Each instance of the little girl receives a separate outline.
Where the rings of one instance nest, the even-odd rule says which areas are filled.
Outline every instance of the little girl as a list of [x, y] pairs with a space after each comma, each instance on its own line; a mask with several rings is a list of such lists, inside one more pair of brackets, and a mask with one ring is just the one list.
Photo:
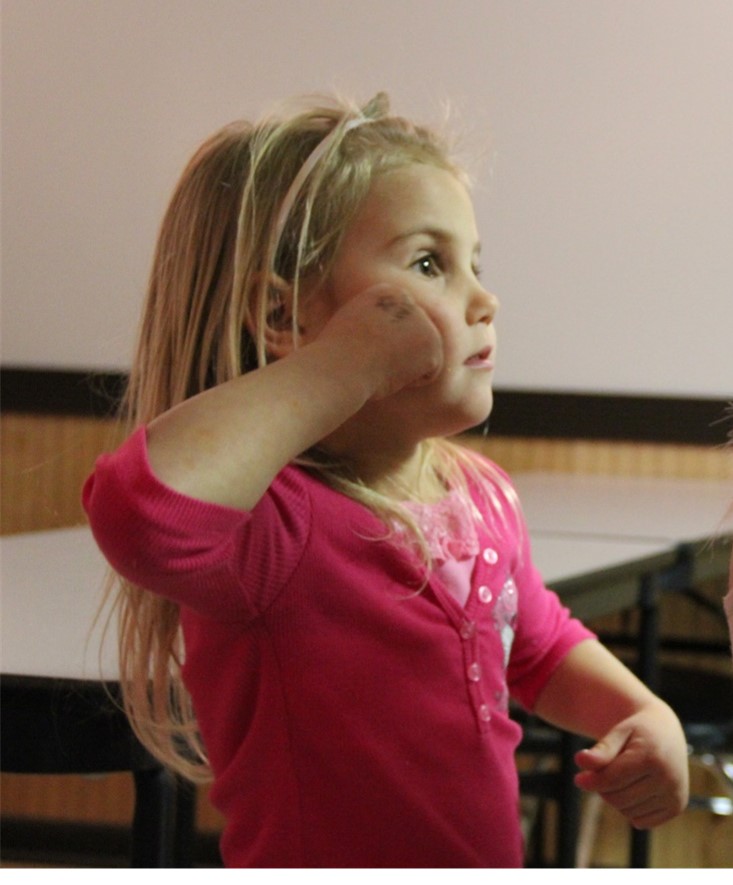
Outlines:
[[127, 401], [132, 434], [117, 452], [101, 457], [83, 492], [95, 538], [120, 577], [122, 677], [128, 714], [142, 740], [167, 764], [191, 778], [213, 777], [211, 799], [226, 819], [221, 848], [226, 865], [264, 867], [511, 867], [523, 863], [514, 754], [521, 732], [508, 713], [509, 696], [547, 719], [599, 741], [578, 756], [580, 787], [598, 791], [637, 827], [652, 827], [679, 813], [686, 803], [686, 751], [677, 718], [560, 606], [532, 565], [526, 531], [510, 481], [495, 465], [445, 439], [486, 420], [491, 409], [497, 299], [479, 282], [479, 238], [466, 179], [437, 135], [390, 114], [383, 94], [362, 109], [333, 101], [260, 122], [227, 126], [201, 147], [183, 174], [162, 225]]

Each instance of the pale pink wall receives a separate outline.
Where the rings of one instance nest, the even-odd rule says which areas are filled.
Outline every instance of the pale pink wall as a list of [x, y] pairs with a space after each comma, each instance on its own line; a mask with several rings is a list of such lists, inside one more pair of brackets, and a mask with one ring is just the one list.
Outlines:
[[211, 129], [237, 116], [257, 114], [279, 97], [334, 88], [365, 98], [382, 88], [392, 92], [396, 109], [429, 120], [440, 119], [442, 102], [450, 99], [469, 134], [468, 153], [484, 154], [476, 196], [488, 280], [502, 298], [500, 386], [724, 396], [733, 390], [730, 332], [733, 327], [733, 103], [733, 4], [728, 0], [452, 0], [372, 0], [363, 4], [333, 0], [3, 0], [3, 230], [3, 363], [78, 368], [126, 368], [154, 237], [167, 194], [188, 154]]

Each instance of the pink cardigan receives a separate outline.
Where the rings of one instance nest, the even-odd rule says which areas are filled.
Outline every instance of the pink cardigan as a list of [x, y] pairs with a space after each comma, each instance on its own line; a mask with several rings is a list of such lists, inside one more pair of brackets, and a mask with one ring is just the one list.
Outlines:
[[140, 429], [114, 454], [101, 457], [82, 495], [98, 543], [113, 566], [127, 578], [179, 603], [186, 647], [185, 676], [215, 777], [210, 797], [226, 818], [221, 855], [228, 866], [279, 867], [511, 867], [523, 864], [514, 753], [521, 731], [507, 713], [507, 692], [530, 709], [554, 669], [576, 643], [593, 635], [567, 613], [534, 570], [522, 523], [500, 534], [480, 528], [480, 550], [466, 607], [462, 608], [434, 575], [420, 592], [425, 574], [412, 555], [384, 538], [384, 526], [367, 509], [293, 466], [284, 469], [251, 513], [190, 500], [157, 480], [148, 464], [145, 431]]

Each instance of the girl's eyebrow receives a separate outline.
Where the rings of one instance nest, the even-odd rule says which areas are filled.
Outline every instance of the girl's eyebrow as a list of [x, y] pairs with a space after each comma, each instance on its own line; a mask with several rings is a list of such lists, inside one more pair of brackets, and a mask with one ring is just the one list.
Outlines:
[[[390, 247], [416, 236], [426, 236], [431, 238], [440, 243], [452, 244], [456, 238], [449, 232], [440, 228], [426, 227], [419, 227], [407, 231], [393, 238], [388, 244]], [[474, 245], [472, 253], [475, 257], [481, 255], [481, 244], [479, 240]]]

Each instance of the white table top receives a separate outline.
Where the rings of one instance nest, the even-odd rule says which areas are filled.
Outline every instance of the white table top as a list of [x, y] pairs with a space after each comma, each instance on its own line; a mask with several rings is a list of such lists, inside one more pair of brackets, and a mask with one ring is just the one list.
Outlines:
[[519, 495], [531, 534], [534, 538], [539, 533], [568, 534], [654, 542], [659, 541], [674, 543], [690, 542], [732, 531], [733, 515], [729, 511], [733, 502], [733, 482], [685, 479], [644, 478], [546, 473], [518, 473], [512, 477]]
[[[87, 527], [3, 536], [0, 540], [0, 566], [2, 577], [2, 600], [0, 668], [3, 674], [92, 680], [117, 678], [116, 629], [110, 629], [99, 654], [103, 623], [92, 625], [102, 600], [106, 566]], [[658, 554], [669, 548], [668, 544], [610, 540], [537, 537], [533, 543], [534, 561], [549, 584], [601, 571]]]
[[632, 564], [667, 553], [673, 554], [673, 546], [666, 542], [652, 542], [585, 537], [576, 537], [539, 534], [532, 537], [531, 544], [533, 562], [542, 575], [546, 584], [552, 586], [562, 582], [604, 571], [626, 564]]
[[103, 598], [106, 564], [88, 529], [83, 527], [10, 535], [0, 538], [0, 574], [2, 578], [0, 669], [3, 674], [96, 680], [117, 678], [116, 629], [110, 629], [107, 638], [101, 643], [106, 607], [101, 623], [93, 624]]

